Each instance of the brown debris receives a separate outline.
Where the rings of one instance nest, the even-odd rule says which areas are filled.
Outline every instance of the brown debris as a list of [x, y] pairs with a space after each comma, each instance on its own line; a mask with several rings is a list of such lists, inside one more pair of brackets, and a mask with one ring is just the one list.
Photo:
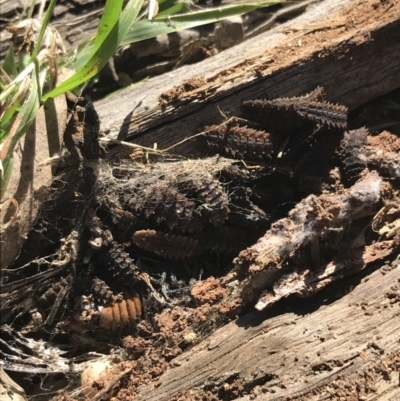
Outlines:
[[224, 298], [226, 291], [225, 289], [221, 287], [219, 280], [218, 280], [213, 277], [210, 277], [205, 280], [199, 282], [192, 288], [191, 293], [195, 303], [199, 306], [204, 304], [208, 304], [210, 305], [214, 304]]
[[182, 94], [188, 97], [192, 100], [197, 97], [201, 97], [197, 92], [204, 86], [207, 84], [207, 80], [200, 78], [194, 78], [196, 79], [191, 79], [184, 82], [181, 85], [161, 94], [159, 100], [161, 104], [169, 104], [175, 101], [181, 100]]
[[393, 179], [400, 179], [400, 139], [396, 136], [385, 131], [376, 136], [369, 136], [368, 139], [367, 144], [362, 150], [368, 165], [372, 168], [377, 169], [383, 177]]
[[300, 246], [310, 242], [315, 238], [324, 234], [331, 228], [346, 224], [351, 221], [373, 213], [373, 208], [380, 199], [380, 187], [382, 180], [376, 172], [371, 172], [361, 181], [356, 184], [343, 194], [322, 195], [318, 197], [311, 195], [297, 204], [295, 208], [289, 213], [289, 217], [276, 222], [266, 234], [258, 243], [239, 254], [235, 261], [236, 269], [241, 269], [246, 266], [249, 272], [253, 273], [271, 267], [278, 267], [282, 260]]
[[241, 252], [234, 262], [236, 272], [241, 276], [250, 276], [243, 289], [242, 296], [245, 302], [254, 302], [262, 290], [275, 281], [278, 271], [284, 262], [288, 258], [302, 246], [316, 241], [330, 231], [348, 225], [352, 221], [373, 214], [380, 197], [380, 188], [382, 180], [376, 172], [371, 172], [361, 181], [342, 194], [323, 194], [318, 197], [311, 195], [297, 204], [295, 208], [290, 212], [288, 217], [280, 220], [273, 224], [270, 230], [253, 246]]
[[371, 263], [377, 260], [385, 258], [395, 252], [398, 248], [399, 244], [394, 241], [385, 241], [367, 246], [364, 249], [351, 249], [349, 252], [339, 256], [327, 265], [315, 270], [306, 269], [300, 272], [296, 271], [283, 276], [273, 284], [272, 290], [266, 290], [261, 294], [255, 307], [260, 310], [271, 306], [279, 300], [291, 296], [304, 297], [308, 297], [318, 292], [328, 285], [346, 275], [357, 272], [365, 268], [367, 264]]
[[144, 355], [153, 344], [151, 340], [145, 340], [144, 338], [140, 337], [134, 337], [130, 335], [124, 337], [122, 343], [127, 352], [131, 357], [136, 359]]

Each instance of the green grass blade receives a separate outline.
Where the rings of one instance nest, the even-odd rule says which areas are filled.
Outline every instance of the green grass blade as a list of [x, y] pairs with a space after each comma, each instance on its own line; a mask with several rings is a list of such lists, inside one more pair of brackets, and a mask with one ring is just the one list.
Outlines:
[[125, 45], [154, 37], [161, 34], [170, 33], [206, 24], [213, 23], [231, 17], [247, 13], [261, 7], [265, 7], [283, 2], [283, 0], [277, 0], [275, 1], [269, 1], [258, 3], [252, 3], [240, 5], [235, 5], [192, 12], [185, 14], [161, 17], [157, 16], [154, 20], [141, 20], [134, 24], [128, 32], [121, 44]]
[[171, 16], [181, 11], [185, 6], [185, 4], [183, 3], [178, 3], [163, 11], [160, 11], [157, 15], [157, 17]]
[[26, 52], [20, 52], [18, 58], [18, 70], [21, 72], [27, 68], [31, 62], [30, 63], [31, 56]]
[[15, 147], [16, 142], [24, 135], [31, 124], [35, 118], [38, 111], [40, 107], [40, 95], [41, 91], [39, 79], [39, 66], [35, 62], [35, 70], [32, 76], [31, 84], [29, 92], [29, 96], [26, 100], [21, 107], [19, 114], [21, 117], [21, 121], [17, 130], [16, 134], [13, 138], [12, 141]]
[[[12, 157], [7, 161], [6, 165], [4, 165], [0, 164], [0, 199], [2, 198], [4, 194], [7, 187], [7, 185], [11, 177], [14, 161], [13, 157]], [[1, 159], [0, 162], [1, 164]]]
[[14, 47], [12, 43], [11, 43], [3, 64], [3, 68], [7, 73], [10, 77], [16, 77], [18, 74], [17, 68], [15, 62]]
[[91, 55], [92, 57], [105, 40], [110, 33], [112, 29], [117, 23], [121, 13], [123, 4], [123, 0], [107, 0], [98, 29], [95, 37], [93, 46], [91, 50]]
[[57, 0], [51, 0], [49, 5], [46, 11], [39, 34], [38, 39], [36, 43], [29, 62], [33, 62], [37, 57], [38, 56], [42, 40], [51, 17], [54, 8]]
[[111, 27], [108, 35], [100, 46], [92, 55], [83, 67], [72, 76], [43, 97], [43, 101], [74, 89], [87, 81], [98, 73], [113, 55], [126, 35], [130, 27], [134, 22], [143, 4], [143, 0], [130, 0], [121, 14], [116, 24]]

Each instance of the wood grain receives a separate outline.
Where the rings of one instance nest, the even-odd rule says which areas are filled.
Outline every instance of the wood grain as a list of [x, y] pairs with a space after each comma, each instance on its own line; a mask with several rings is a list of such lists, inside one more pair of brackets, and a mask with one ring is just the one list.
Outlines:
[[[198, 132], [199, 127], [221, 122], [224, 118], [221, 114], [238, 115], [241, 101], [247, 99], [300, 95], [307, 93], [321, 85], [325, 88], [328, 100], [343, 104], [353, 109], [365, 102], [400, 86], [400, 66], [397, 61], [400, 56], [400, 5], [397, 1], [378, 2], [374, 0], [364, 1], [337, 0], [322, 3], [301, 16], [280, 26], [193, 66], [184, 66], [174, 71], [138, 84], [94, 104], [101, 118], [103, 132], [110, 138], [132, 141], [149, 147], [156, 143], [160, 150]], [[186, 148], [192, 150], [193, 145]]]
[[[398, 372], [392, 365], [387, 374], [379, 374], [379, 370], [385, 363], [389, 366], [393, 358], [400, 362], [399, 302], [391, 304], [387, 294], [400, 279], [400, 265], [388, 272], [383, 268], [373, 273], [354, 288], [348, 283], [342, 287], [342, 293], [348, 293], [328, 305], [322, 300], [308, 300], [308, 309], [296, 308], [296, 312], [284, 313], [271, 318], [271, 312], [252, 313], [220, 329], [199, 345], [176, 359], [179, 365], [166, 372], [157, 384], [141, 386], [137, 400], [167, 400], [183, 389], [201, 389], [212, 382], [221, 387], [233, 373], [251, 388], [255, 378], [264, 376], [266, 383], [263, 387], [263, 394], [256, 400], [282, 400], [289, 396], [295, 397], [308, 394], [308, 400], [329, 399], [329, 391], [333, 391], [332, 383], [345, 376], [348, 384], [357, 383], [362, 387], [364, 374], [375, 369], [376, 373], [370, 384], [377, 388], [373, 400], [390, 399], [389, 395], [400, 395]], [[345, 394], [348, 400], [352, 390], [348, 388]], [[250, 398], [244, 397], [239, 400], [246, 400]]]

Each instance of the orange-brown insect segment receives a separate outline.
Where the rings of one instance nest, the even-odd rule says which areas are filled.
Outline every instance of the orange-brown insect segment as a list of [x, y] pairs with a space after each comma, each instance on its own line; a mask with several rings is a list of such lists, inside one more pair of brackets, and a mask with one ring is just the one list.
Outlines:
[[238, 159], [253, 160], [262, 160], [270, 158], [273, 154], [273, 144], [271, 140], [271, 135], [267, 132], [246, 127], [246, 126], [232, 125], [228, 123], [224, 123], [219, 125], [208, 127], [206, 134], [205, 134], [207, 146], [220, 154]]
[[133, 237], [133, 242], [139, 247], [148, 251], [156, 253], [167, 258], [176, 260], [179, 259], [183, 259], [195, 256], [201, 253], [203, 249], [199, 244], [197, 240], [187, 237], [170, 233], [165, 233], [152, 230], [139, 230], [141, 231], [136, 231]]
[[100, 316], [100, 320], [99, 325], [103, 328], [109, 330], [115, 331], [123, 329], [126, 325], [134, 325], [136, 320], [141, 316], [142, 310], [141, 302], [139, 296], [136, 294], [134, 295], [115, 302], [110, 306], [105, 307], [101, 309]]

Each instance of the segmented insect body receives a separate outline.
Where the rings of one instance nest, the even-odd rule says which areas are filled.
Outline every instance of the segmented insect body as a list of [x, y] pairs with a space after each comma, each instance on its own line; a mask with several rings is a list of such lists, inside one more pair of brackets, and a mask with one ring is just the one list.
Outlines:
[[206, 172], [202, 172], [201, 176], [197, 177], [192, 180], [188, 180], [187, 187], [188, 196], [196, 202], [196, 214], [202, 216], [206, 223], [210, 223], [215, 227], [221, 226], [228, 218], [230, 210], [228, 206], [229, 202], [229, 197], [222, 185], [210, 174]]
[[91, 281], [90, 286], [90, 291], [93, 295], [96, 301], [96, 302], [104, 304], [110, 303], [114, 302], [116, 298], [109, 286], [102, 280], [98, 278], [95, 278]]
[[313, 101], [315, 100], [303, 101], [294, 102], [294, 107], [297, 114], [313, 121], [316, 126], [323, 128], [327, 128], [331, 130], [343, 130], [347, 128], [347, 116], [348, 110], [346, 106], [331, 103], [324, 101]]
[[194, 201], [189, 199], [176, 188], [166, 181], [153, 179], [148, 180], [144, 177], [142, 181], [135, 186], [133, 195], [128, 193], [122, 197], [122, 203], [126, 205], [135, 214], [158, 225], [162, 225], [171, 230], [177, 230], [183, 232], [189, 231], [195, 228], [198, 223], [198, 219], [195, 213], [196, 206]]
[[136, 281], [140, 281], [140, 270], [136, 265], [133, 260], [125, 250], [123, 246], [113, 242], [112, 246], [107, 250], [105, 257], [105, 261], [108, 266], [112, 271], [116, 278], [124, 283], [132, 283], [132, 284]]
[[183, 232], [192, 232], [197, 231], [207, 223], [211, 223], [216, 226], [220, 225], [228, 218], [229, 210], [228, 205], [229, 201], [228, 196], [219, 182], [210, 174], [203, 172], [198, 177], [199, 171], [192, 171], [193, 177], [188, 176], [179, 176], [175, 182], [159, 180], [144, 181], [135, 188], [135, 195], [129, 199], [123, 199], [122, 202], [128, 205], [129, 209], [159, 226], [163, 226], [171, 230]]
[[220, 154], [237, 159], [254, 160], [261, 160], [270, 159], [273, 154], [274, 147], [270, 134], [263, 131], [237, 125], [232, 125], [228, 123], [224, 123], [211, 127], [207, 127], [205, 135], [207, 147], [215, 151]]
[[307, 141], [307, 147], [304, 148], [302, 152], [298, 154], [294, 164], [294, 172], [299, 175], [321, 176], [326, 175], [333, 166], [332, 162], [333, 160], [332, 156], [339, 145], [341, 140], [343, 137], [343, 132], [339, 131], [331, 131], [323, 128], [317, 135], [315, 135]]
[[323, 100], [318, 87], [317, 90], [305, 96], [289, 98], [280, 98], [268, 101], [266, 100], [252, 100], [243, 102], [242, 110], [245, 117], [260, 124], [265, 129], [269, 131], [283, 133], [287, 135], [303, 132], [311, 133], [317, 129], [324, 127], [331, 129], [345, 130], [347, 126], [347, 107], [340, 105], [332, 104]]
[[133, 326], [136, 324], [136, 320], [141, 317], [142, 311], [142, 305], [140, 297], [137, 293], [133, 293], [133, 294], [125, 292], [124, 298], [104, 307], [100, 308], [100, 315], [99, 324], [102, 328], [113, 331], [121, 330], [128, 325]]
[[126, 200], [130, 207], [147, 219], [148, 219], [160, 226], [165, 226], [170, 230], [174, 230], [182, 232], [192, 232], [197, 231], [206, 224], [211, 223], [215, 226], [221, 225], [227, 219], [229, 214], [229, 210], [228, 206], [229, 200], [228, 196], [221, 184], [210, 174], [205, 171], [195, 171], [185, 172], [174, 177], [174, 181], [164, 180], [156, 180], [145, 183], [141, 183], [136, 189], [136, 196], [131, 200]]
[[343, 154], [342, 165], [343, 181], [349, 186], [354, 184], [359, 178], [360, 174], [366, 167], [366, 161], [364, 156], [361, 151], [362, 147], [367, 143], [367, 137], [368, 133], [367, 128], [363, 127], [356, 130], [347, 131], [342, 142], [342, 150]]
[[192, 238], [187, 237], [170, 233], [165, 233], [153, 230], [141, 230], [134, 233], [133, 238], [133, 243], [144, 250], [158, 254], [166, 258], [175, 260], [180, 259], [184, 259], [199, 255], [204, 250], [200, 245], [198, 241]]

